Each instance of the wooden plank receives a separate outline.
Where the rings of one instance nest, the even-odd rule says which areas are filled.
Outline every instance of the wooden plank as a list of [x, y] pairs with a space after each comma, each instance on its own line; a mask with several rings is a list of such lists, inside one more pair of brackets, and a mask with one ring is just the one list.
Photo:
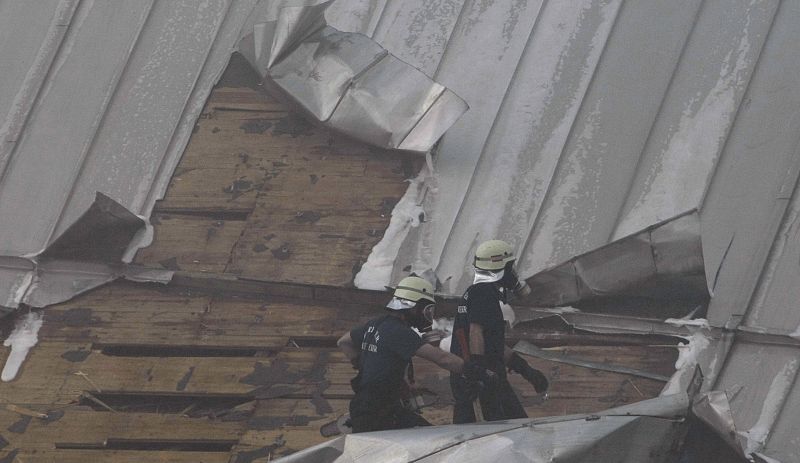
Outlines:
[[[291, 115], [260, 135], [263, 144], [273, 147], [292, 140], [278, 159], [272, 159], [272, 169], [240, 241], [233, 254], [231, 271], [246, 277], [268, 280], [343, 286], [348, 285], [357, 269], [380, 238], [388, 223], [391, 210], [407, 188], [406, 177], [415, 175], [422, 160], [365, 149], [339, 137], [297, 123]], [[280, 125], [295, 127], [276, 131]], [[287, 131], [291, 132], [291, 138], [287, 138]]]
[[211, 297], [204, 295], [182, 294], [159, 285], [146, 285], [123, 282], [117, 282], [103, 287], [62, 304], [50, 307], [46, 310], [44, 323], [39, 335], [42, 340], [55, 340], [105, 342], [117, 342], [167, 344], [186, 344], [202, 335], [202, 315], [206, 310]]
[[41, 341], [38, 345], [32, 348], [16, 377], [13, 381], [0, 383], [0, 403], [3, 409], [5, 404], [13, 404], [25, 406], [29, 404], [48, 404], [68, 402], [78, 396], [66, 398], [62, 401], [57, 400], [61, 395], [62, 388], [66, 380], [73, 372], [78, 371], [83, 361], [91, 355], [91, 345], [87, 343], [52, 342]]
[[177, 291], [162, 285], [119, 281], [101, 287], [61, 304], [50, 306], [46, 309], [45, 327], [49, 324], [73, 324], [83, 320], [63, 320], [53, 315], [57, 311], [68, 310], [74, 308], [87, 308], [100, 311], [115, 312], [147, 312], [155, 314], [182, 313], [191, 314], [204, 311], [208, 301], [208, 295], [195, 295], [190, 292]]
[[[123, 343], [127, 344], [226, 346], [283, 347], [291, 337], [337, 337], [362, 322], [381, 313], [379, 308], [361, 305], [338, 304], [334, 302], [303, 300], [292, 302], [284, 298], [266, 297], [262, 300], [226, 298], [219, 296], [186, 294], [176, 290], [125, 283], [115, 283], [69, 302], [48, 308], [40, 337], [47, 340], [80, 341], [106, 344]], [[306, 288], [307, 292], [313, 295], [314, 288]]]
[[174, 270], [221, 273], [225, 272], [232, 249], [243, 231], [246, 222], [231, 220], [219, 220], [199, 217], [163, 214], [154, 214], [150, 221], [154, 226], [154, 241], [152, 245], [139, 251], [136, 257], [136, 263], [156, 267], [160, 266]]
[[[98, 462], [123, 463], [140, 463], [144, 462], [163, 463], [229, 463], [230, 453], [223, 452], [162, 451], [84, 450], [25, 449], [17, 453], [16, 462], [59, 463], [75, 463]], [[11, 451], [5, 452], [0, 451], [0, 461], [10, 455]]]
[[309, 300], [314, 298], [314, 286], [243, 279], [230, 274], [214, 275], [184, 272], [179, 271], [175, 273], [170, 283], [170, 287], [191, 291], [196, 293], [228, 295], [244, 295], [251, 298], [272, 297], [292, 298], [298, 300]]
[[322, 436], [319, 431], [320, 427], [348, 411], [349, 401], [345, 400], [328, 400], [325, 404], [325, 408], [321, 410], [319, 405], [308, 399], [295, 400], [287, 399], [259, 400], [253, 417], [248, 422], [248, 429], [243, 435], [234, 453], [251, 451], [267, 448], [272, 451], [273, 457], [286, 455], [325, 441], [329, 439]]
[[247, 111], [280, 112], [288, 112], [287, 106], [280, 102], [266, 93], [253, 88], [243, 87], [219, 87], [214, 89], [210, 96], [206, 107], [206, 111], [223, 109]]
[[[272, 105], [262, 112], [235, 106], [256, 93], [248, 89], [227, 90], [219, 89], [209, 104], [174, 176], [164, 200], [158, 203], [156, 211], [215, 215], [226, 224], [231, 213], [241, 214], [238, 218], [247, 220], [247, 225], [225, 271], [257, 279], [343, 286], [348, 285], [388, 224], [390, 212], [407, 188], [406, 179], [415, 175], [422, 162], [421, 158], [384, 152], [353, 142], [314, 125], [296, 114], [281, 112]], [[194, 228], [180, 221], [161, 224], [154, 247], [140, 253], [141, 262], [162, 262], [160, 255], [168, 248], [171, 255], [185, 256], [176, 263], [180, 268], [189, 263], [188, 270], [218, 271], [225, 259], [217, 255], [213, 270], [205, 256], [198, 257], [195, 243], [206, 241], [202, 225]], [[194, 239], [179, 241], [184, 234]]]
[[[265, 235], [258, 231], [249, 230], [238, 245], [233, 257], [234, 261], [233, 272], [251, 278], [260, 278], [300, 283], [317, 283], [343, 286], [350, 285], [369, 254], [374, 241], [367, 236], [362, 236], [349, 225], [343, 225], [343, 229], [335, 233], [321, 233], [315, 230], [295, 231], [276, 230]], [[267, 237], [276, 243], [266, 242], [261, 237]]]
[[[365, 305], [371, 308], [379, 308], [384, 306], [391, 296], [389, 291], [361, 290], [353, 288], [274, 282], [236, 277], [232, 275], [212, 275], [200, 273], [180, 272], [175, 273], [169, 286], [179, 289], [208, 294], [208, 293], [231, 296], [240, 296], [250, 298], [290, 298], [297, 302], [311, 299], [320, 304], [337, 304], [348, 307], [354, 307], [358, 305]], [[451, 311], [455, 314], [455, 306], [453, 302]]]
[[[243, 429], [242, 422], [229, 422], [204, 418], [190, 418], [174, 415], [98, 412], [87, 410], [82, 407], [64, 408], [64, 414], [51, 421], [32, 419], [24, 424], [17, 424], [14, 432], [3, 431], [3, 435], [9, 442], [9, 448], [42, 449], [54, 449], [56, 443], [83, 444], [101, 444], [108, 439], [112, 439], [216, 441], [225, 440], [237, 440]], [[16, 416], [9, 416], [12, 412], [0, 411], [0, 422], [20, 423]]]
[[357, 325], [381, 314], [381, 309], [361, 306], [336, 306], [268, 300], [258, 303], [247, 301], [224, 299], [217, 299], [212, 302], [209, 312], [204, 316], [204, 324], [210, 329], [220, 329], [226, 337], [253, 336], [272, 336], [281, 335], [289, 337], [298, 337], [309, 336], [337, 338]]
[[250, 211], [254, 205], [259, 188], [263, 186], [266, 178], [270, 174], [271, 162], [263, 156], [274, 151], [265, 146], [260, 133], [288, 116], [284, 106], [260, 92], [250, 89], [237, 89], [218, 89], [214, 91], [199, 120], [179, 165], [174, 174], [164, 199], [157, 204], [156, 211], [194, 210], [199, 211]]
[[353, 374], [350, 366], [342, 354], [319, 349], [309, 350], [286, 350], [270, 358], [248, 357], [116, 357], [93, 354], [80, 364], [79, 369], [86, 377], [77, 375], [65, 365], [58, 367], [67, 372], [61, 380], [61, 393], [69, 397], [78, 397], [83, 390], [93, 390], [138, 393], [145, 393], [233, 395], [264, 394], [272, 395], [295, 394], [309, 395], [326, 392], [331, 384], [340, 386], [336, 394], [343, 390], [349, 395], [349, 381]]

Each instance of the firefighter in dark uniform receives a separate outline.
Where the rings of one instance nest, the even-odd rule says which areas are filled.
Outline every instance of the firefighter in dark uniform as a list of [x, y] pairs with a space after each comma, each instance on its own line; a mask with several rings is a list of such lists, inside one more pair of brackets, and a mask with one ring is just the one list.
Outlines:
[[422, 331], [430, 328], [434, 306], [433, 286], [420, 277], [413, 276], [402, 279], [394, 291], [394, 297], [386, 307], [386, 314], [352, 330], [339, 338], [338, 345], [358, 370], [358, 374], [351, 382], [355, 395], [350, 404], [350, 421], [354, 432], [363, 432], [405, 428], [430, 425], [419, 413], [404, 406], [401, 399], [407, 387], [406, 378], [414, 355], [431, 361], [461, 378], [473, 388], [478, 384], [488, 384], [494, 379], [494, 375], [472, 363], [464, 361], [459, 357], [426, 343], [412, 327]]
[[[523, 296], [531, 291], [526, 283], [519, 280], [513, 267], [515, 259], [510, 244], [500, 240], [491, 240], [481, 244], [476, 251], [474, 260], [475, 274], [474, 282], [464, 294], [455, 318], [450, 351], [455, 354], [495, 373], [498, 378], [490, 387], [486, 387], [477, 394], [483, 418], [487, 421], [521, 418], [526, 418], [527, 414], [507, 380], [505, 369], [519, 373], [530, 382], [538, 393], [544, 393], [548, 387], [547, 378], [539, 371], [529, 366], [527, 362], [505, 345], [505, 322], [500, 304], [506, 302], [512, 292]], [[473, 403], [476, 393], [473, 387], [457, 375], [450, 375], [451, 387], [455, 401], [453, 424], [476, 422], [477, 417]]]

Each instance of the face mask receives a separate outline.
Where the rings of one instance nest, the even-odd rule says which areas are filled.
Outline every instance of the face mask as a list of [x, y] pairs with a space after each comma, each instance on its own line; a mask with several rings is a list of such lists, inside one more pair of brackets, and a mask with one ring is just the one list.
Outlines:
[[432, 324], [435, 313], [435, 305], [425, 300], [420, 300], [415, 308], [411, 312], [409, 319], [409, 324], [421, 332], [426, 332], [432, 330]]
[[489, 282], [496, 282], [501, 280], [504, 276], [504, 269], [497, 272], [493, 272], [479, 269], [475, 269], [475, 274], [473, 284]]
[[422, 312], [423, 316], [427, 322], [431, 323], [432, 324], [435, 318], [435, 304], [431, 303], [429, 303], [423, 308]]
[[393, 297], [386, 306], [388, 309], [400, 311], [408, 311], [406, 319], [411, 326], [422, 332], [431, 330], [433, 318], [435, 314], [435, 305], [425, 300], [421, 300], [416, 302], [396, 297]]
[[416, 302], [396, 297], [393, 297], [391, 301], [385, 307], [394, 310], [407, 310], [411, 309], [415, 307], [417, 303]]

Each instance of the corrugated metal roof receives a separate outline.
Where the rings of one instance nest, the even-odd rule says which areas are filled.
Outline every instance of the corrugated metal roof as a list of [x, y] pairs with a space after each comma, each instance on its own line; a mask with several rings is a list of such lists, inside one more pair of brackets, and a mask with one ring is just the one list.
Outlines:
[[[257, 0], [147, 0], [123, 4], [109, 0], [70, 0], [34, 2], [15, 0], [0, 3], [0, 56], [4, 80], [0, 90], [0, 137], [5, 141], [0, 147], [0, 287], [5, 289], [0, 306], [15, 307], [21, 302], [32, 302], [28, 295], [37, 283], [29, 263], [22, 264], [16, 257], [34, 260], [90, 207], [99, 191], [137, 215], [148, 218], [156, 200], [162, 197], [207, 97], [237, 46], [245, 46], [260, 59], [270, 55], [261, 48], [275, 52], [268, 64], [282, 65], [276, 83], [297, 100], [309, 102], [323, 90], [342, 90], [335, 95], [323, 94], [332, 111], [323, 118], [336, 128], [371, 141], [390, 141], [392, 147], [426, 151], [467, 106], [454, 94], [366, 39], [351, 47], [370, 59], [355, 68], [351, 78], [334, 76], [347, 83], [343, 89], [335, 88], [319, 72], [327, 64], [328, 76], [341, 69], [342, 57], [335, 54], [342, 47], [335, 44], [312, 53], [321, 63], [305, 61], [292, 55], [282, 61], [277, 59], [299, 45], [299, 39], [320, 41], [308, 33], [325, 25], [313, 19], [321, 15], [328, 2], [309, 8], [294, 8], [320, 3], [314, 0], [261, 1]], [[283, 33], [277, 42], [254, 43], [255, 35], [264, 40], [264, 25]], [[145, 232], [138, 235], [126, 257], [131, 258], [135, 249], [149, 243]], [[390, 87], [394, 98], [384, 98], [369, 86]], [[323, 31], [349, 43], [350, 36], [326, 27]], [[310, 90], [298, 84], [307, 78], [300, 70], [314, 76]], [[376, 65], [375, 49], [382, 51]], [[287, 33], [288, 22], [297, 21]], [[319, 14], [302, 16], [308, 10]]]
[[[443, 138], [434, 157], [436, 173], [426, 205], [427, 220], [413, 246], [415, 252], [395, 267], [434, 268], [445, 289], [457, 292], [464, 287], [472, 249], [481, 240], [499, 237], [514, 243], [521, 255], [522, 272], [528, 275], [698, 206], [706, 214], [709, 271], [714, 277], [731, 232], [730, 202], [718, 196], [738, 176], [746, 175], [765, 184], [780, 182], [795, 153], [793, 87], [797, 79], [783, 59], [772, 59], [772, 53], [791, 53], [783, 36], [799, 33], [782, 25], [790, 19], [794, 2], [785, 2], [778, 15], [778, 1], [684, 0], [680, 2], [596, 0], [570, 2], [510, 1], [388, 1], [371, 3], [355, 0], [340, 0], [329, 9], [329, 22], [339, 28], [366, 32], [399, 57], [428, 72], [468, 101], [471, 109]], [[755, 166], [746, 166], [734, 159], [761, 151], [772, 154]], [[748, 140], [763, 140], [756, 149]]]
[[[4, 256], [3, 287], [10, 290], [0, 304], [13, 307], [21, 300], [31, 280], [30, 269], [13, 258], [40, 254], [88, 209], [100, 191], [137, 215], [148, 218], [156, 200], [164, 193], [211, 88], [224, 70], [243, 24], [258, 0], [146, 0], [122, 4], [111, 0], [49, 0], [33, 2], [14, 0], [0, 3], [0, 60], [4, 84], [0, 86], [0, 213], [1, 221], [0, 256]], [[138, 244], [146, 244], [146, 236]]]
[[784, 461], [800, 461], [796, 424], [800, 395], [796, 382], [799, 348], [788, 335], [800, 336], [797, 235], [800, 110], [800, 0], [583, 0], [577, 1], [452, 0], [340, 0], [329, 10], [329, 21], [341, 29], [363, 31], [393, 53], [424, 70], [465, 99], [471, 108], [442, 139], [434, 156], [435, 175], [428, 177], [425, 198], [426, 223], [410, 232], [395, 264], [395, 277], [410, 265], [417, 273], [433, 268], [444, 292], [459, 294], [470, 280], [471, 253], [480, 241], [499, 237], [516, 245], [522, 275], [528, 276], [693, 208], [700, 208], [707, 280], [713, 292], [708, 314], [712, 326], [766, 333], [760, 338], [744, 338], [720, 344], [718, 356], [705, 365], [717, 388], [746, 387], [732, 403], [738, 428], [765, 439], [761, 452]]
[[676, 460], [671, 446], [685, 431], [682, 417], [686, 416], [691, 399], [685, 392], [614, 408], [593, 415], [571, 415], [538, 419], [519, 419], [476, 423], [465, 425], [452, 425], [344, 435], [278, 460], [284, 463], [316, 463], [388, 461], [436, 463], [471, 463], [494, 461], [542, 463], [556, 461], [570, 463], [597, 461], [620, 463], [664, 463]]
[[[751, 434], [755, 450], [787, 462], [800, 459], [796, 428], [800, 396], [797, 385], [798, 346], [790, 335], [798, 336], [798, 196], [800, 104], [800, 0], [337, 0], [326, 15], [332, 27], [363, 33], [463, 97], [472, 109], [445, 135], [434, 155], [435, 174], [427, 179], [428, 192], [423, 194], [426, 220], [404, 246], [395, 268], [434, 269], [447, 292], [464, 288], [473, 248], [482, 240], [500, 237], [516, 244], [523, 274], [527, 276], [685, 211], [700, 207], [707, 278], [714, 292], [708, 314], [712, 326], [762, 333], [762, 338], [739, 338], [710, 366], [716, 389], [745, 386], [732, 405], [737, 426]], [[102, 192], [138, 215], [147, 216], [162, 195], [209, 92], [225, 65], [242, 28], [258, 0], [151, 0], [121, 3], [110, 0], [13, 0], [0, 3], [0, 137], [0, 257], [0, 287], [13, 297], [30, 282], [29, 260], [18, 258], [40, 253], [66, 230]]]
[[[249, 13], [244, 3], [224, 0], [192, 1], [141, 1], [122, 7], [116, 2], [107, 0], [86, 1], [64, 0], [45, 8], [43, 4], [19, 1], [3, 2], [0, 16], [9, 22], [3, 25], [3, 61], [17, 76], [18, 85], [4, 84], [2, 98], [5, 115], [3, 137], [12, 146], [3, 158], [4, 173], [0, 187], [0, 211], [4, 224], [0, 247], [5, 255], [23, 255], [40, 252], [93, 202], [96, 190], [105, 193], [133, 212], [146, 216], [165, 187], [183, 147], [170, 147], [172, 140], [186, 139], [211, 87], [228, 60], [243, 18], [236, 16]], [[25, 58], [13, 62], [4, 51], [27, 50]], [[24, 62], [48, 61], [46, 66], [25, 69]], [[18, 19], [23, 13], [33, 18], [27, 22]], [[28, 92], [29, 86], [38, 84], [38, 88]], [[32, 36], [47, 38], [32, 40]]]

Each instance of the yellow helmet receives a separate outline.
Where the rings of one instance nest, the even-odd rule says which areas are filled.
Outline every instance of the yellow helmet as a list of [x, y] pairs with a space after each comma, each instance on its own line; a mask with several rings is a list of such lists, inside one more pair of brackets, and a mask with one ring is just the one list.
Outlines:
[[394, 291], [394, 297], [416, 302], [422, 299], [427, 300], [431, 302], [435, 302], [434, 293], [434, 289], [431, 283], [422, 278], [415, 276], [411, 276], [403, 279], [399, 282]]
[[503, 269], [507, 263], [515, 260], [511, 246], [507, 242], [500, 240], [489, 240], [479, 245], [475, 253], [474, 261], [473, 265], [478, 269], [492, 271], [498, 271]]

